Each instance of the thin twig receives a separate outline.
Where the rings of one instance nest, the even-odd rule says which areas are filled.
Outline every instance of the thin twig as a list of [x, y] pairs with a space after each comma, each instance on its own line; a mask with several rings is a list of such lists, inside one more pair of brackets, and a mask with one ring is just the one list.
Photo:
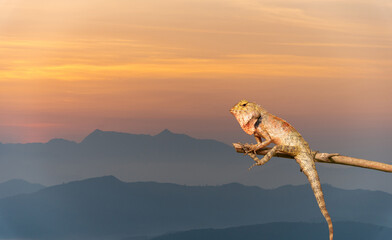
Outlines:
[[[318, 151], [315, 155], [315, 162], [338, 164], [358, 167], [365, 168], [382, 171], [387, 172], [392, 172], [392, 165], [384, 163], [378, 162], [362, 159], [355, 158], [347, 156], [339, 155], [332, 153], [318, 153]], [[241, 144], [237, 143], [233, 143], [233, 146], [238, 153], [245, 153], [244, 149], [242, 148]], [[292, 156], [281, 152], [277, 152], [274, 156], [285, 158], [294, 159]], [[259, 155], [266, 155], [271, 148], [264, 148], [259, 150], [255, 153]]]

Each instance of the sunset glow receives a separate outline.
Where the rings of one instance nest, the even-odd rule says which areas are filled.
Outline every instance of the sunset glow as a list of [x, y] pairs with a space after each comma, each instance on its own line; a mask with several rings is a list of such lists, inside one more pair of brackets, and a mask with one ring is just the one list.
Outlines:
[[[373, 125], [381, 126], [392, 122], [392, 4], [388, 1], [328, 1], [297, 0], [293, 1], [219, 0], [170, 0], [166, 1], [144, 0], [129, 1], [119, 0], [114, 2], [95, 0], [77, 1], [53, 0], [8, 0], [0, 1], [0, 119], [0, 142], [20, 142], [47, 141], [56, 136], [77, 141], [96, 128], [119, 131], [154, 134], [166, 128], [204, 138], [213, 138], [227, 141], [241, 130], [229, 132], [237, 125], [227, 111], [239, 100], [245, 98], [259, 103], [269, 109], [304, 125], [330, 123], [329, 128], [355, 126], [371, 121]], [[339, 121], [333, 116], [339, 115]]]

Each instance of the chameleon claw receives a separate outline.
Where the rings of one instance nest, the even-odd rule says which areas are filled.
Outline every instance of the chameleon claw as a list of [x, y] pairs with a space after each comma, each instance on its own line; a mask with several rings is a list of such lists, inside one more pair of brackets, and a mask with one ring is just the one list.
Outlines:
[[248, 155], [250, 153], [255, 153], [255, 152], [252, 148], [251, 146], [253, 145], [247, 143], [245, 144], [239, 143], [239, 144], [244, 151], [244, 155]]
[[256, 146], [251, 144], [246, 144], [245, 146], [247, 149], [247, 153], [251, 153], [256, 154], [257, 148], [258, 147], [254, 147]]
[[250, 167], [248, 168], [249, 172], [253, 167], [257, 165], [257, 163], [254, 164]]

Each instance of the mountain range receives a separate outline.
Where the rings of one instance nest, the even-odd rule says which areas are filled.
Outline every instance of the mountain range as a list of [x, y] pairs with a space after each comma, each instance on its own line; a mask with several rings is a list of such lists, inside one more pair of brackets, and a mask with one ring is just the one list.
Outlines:
[[[204, 139], [199, 139], [165, 130], [156, 135], [134, 134], [97, 130], [87, 136], [79, 143], [62, 139], [53, 139], [46, 143], [10, 144], [0, 144], [0, 181], [18, 178], [47, 185], [106, 175], [113, 175], [127, 181], [147, 181], [168, 182], [192, 185], [212, 185], [236, 182], [248, 185], [256, 185], [266, 188], [274, 188], [288, 184], [298, 185], [306, 183], [307, 179], [300, 171], [297, 163], [293, 160], [274, 158], [266, 164], [248, 171], [248, 167], [252, 164], [252, 160], [247, 156], [236, 153], [232, 147], [219, 141]], [[373, 190], [380, 190], [392, 193], [392, 174], [365, 169], [327, 164], [317, 164], [321, 181], [341, 188], [352, 189], [359, 188]]]
[[[218, 239], [233, 240], [241, 239], [242, 240], [253, 240], [257, 239], [266, 240], [323, 240], [328, 239], [328, 232], [323, 223], [296, 223], [280, 222], [278, 223], [272, 223], [246, 226], [234, 227], [222, 229], [199, 229], [167, 234], [150, 239], [153, 240], [197, 240], [201, 239], [206, 240], [214, 240]], [[341, 240], [353, 239], [358, 240], [387, 240], [391, 239], [392, 233], [392, 229], [373, 225], [354, 222], [336, 222], [334, 225], [334, 240]]]
[[[0, 199], [0, 238], [59, 239], [127, 239], [145, 236], [146, 238], [172, 232], [203, 228], [225, 228], [235, 226], [261, 224], [273, 222], [320, 222], [320, 232], [327, 232], [327, 226], [319, 210], [309, 185], [293, 186], [289, 185], [273, 189], [264, 189], [254, 186], [246, 186], [236, 183], [214, 186], [189, 186], [165, 183], [147, 182], [124, 182], [112, 176], [105, 176], [66, 183], [44, 188], [33, 193], [17, 195]], [[327, 185], [323, 185], [327, 207], [334, 221], [359, 222], [392, 228], [392, 195], [378, 191], [356, 190], [343, 190]]]
[[26, 193], [32, 193], [44, 188], [46, 186], [44, 186], [40, 184], [33, 184], [21, 179], [14, 179], [1, 183], [0, 184], [0, 198], [4, 198], [7, 197], [21, 194]]

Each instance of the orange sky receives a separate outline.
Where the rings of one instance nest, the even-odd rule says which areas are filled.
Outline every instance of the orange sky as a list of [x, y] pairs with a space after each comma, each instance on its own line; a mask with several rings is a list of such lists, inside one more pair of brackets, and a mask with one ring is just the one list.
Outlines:
[[385, 0], [370, 1], [360, 0], [321, 1], [301, 0], [131, 0], [104, 1], [100, 0], [6, 0], [0, 2], [0, 142], [18, 142], [47, 141], [55, 136], [78, 141], [95, 129], [155, 134], [166, 128], [201, 138], [212, 138], [228, 142], [234, 141], [244, 134], [227, 110], [243, 97], [257, 102], [305, 131], [321, 127], [327, 130], [358, 131], [363, 128], [391, 131], [392, 115], [392, 2]]

